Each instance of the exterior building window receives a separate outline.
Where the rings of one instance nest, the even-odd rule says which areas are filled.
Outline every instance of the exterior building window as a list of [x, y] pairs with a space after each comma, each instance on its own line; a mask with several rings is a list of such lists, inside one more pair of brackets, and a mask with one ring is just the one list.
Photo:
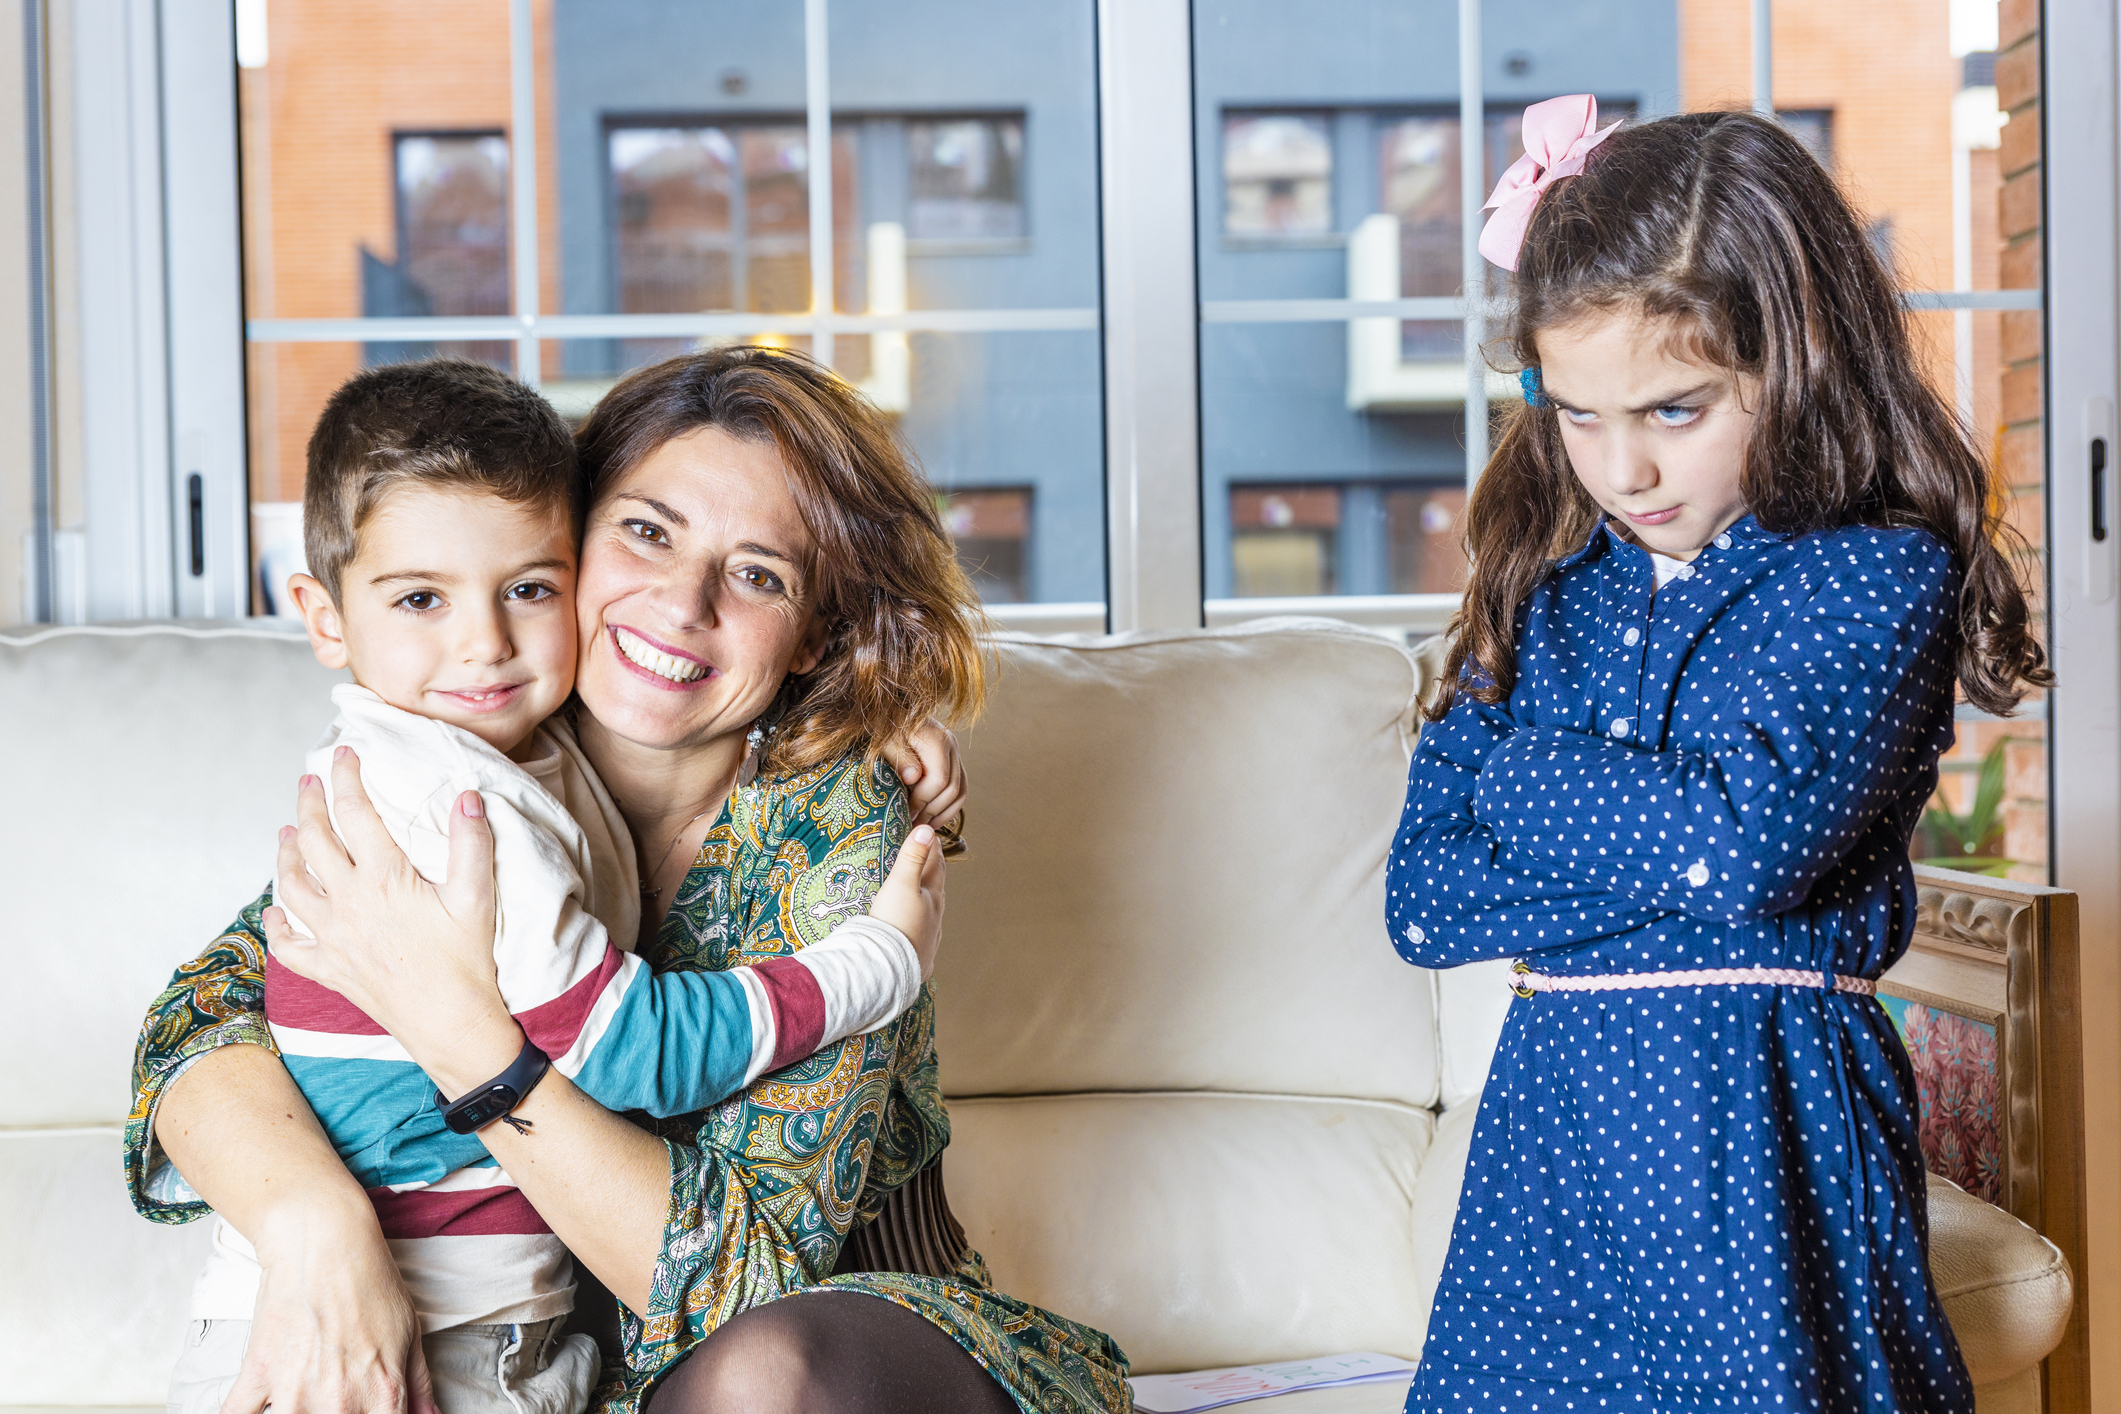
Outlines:
[[1263, 113], [1227, 113], [1223, 121], [1224, 234], [1252, 238], [1326, 234], [1331, 231], [1333, 167], [1329, 117], [1321, 114]]
[[609, 154], [617, 219], [617, 257], [621, 313], [653, 313], [731, 310], [798, 313], [809, 305], [807, 147], [801, 124], [731, 125], [611, 129]]
[[[508, 228], [508, 143], [499, 132], [399, 133], [393, 139], [396, 259], [386, 261], [364, 246], [359, 251], [364, 316], [505, 316], [511, 309]], [[443, 352], [508, 366], [512, 348], [504, 342], [438, 344], [370, 343], [366, 362], [377, 364]]]
[[1341, 522], [1342, 489], [1333, 485], [1295, 485], [1275, 487], [1232, 487], [1231, 495], [1233, 587], [1236, 597], [1277, 597], [1337, 594], [1336, 551]]
[[991, 117], [910, 119], [906, 126], [909, 169], [907, 238], [918, 241], [1021, 241], [1028, 236], [1022, 169], [1024, 158], [1024, 120], [1021, 114]]
[[1437, 594], [1462, 592], [1466, 575], [1461, 523], [1466, 497], [1463, 486], [1406, 482], [1352, 481], [1233, 487], [1230, 492], [1232, 593], [1238, 598], [1344, 594]]
[[[611, 127], [607, 132], [619, 312], [627, 313], [685, 313], [709, 311], [801, 313], [810, 307], [808, 157], [805, 127], [799, 122], [773, 122]], [[626, 366], [674, 355], [691, 346], [689, 340], [624, 340]], [[857, 216], [847, 201], [835, 203], [836, 253], [846, 259]], [[852, 141], [841, 134], [834, 139], [835, 168], [844, 172], [853, 169]]]
[[1464, 589], [1468, 567], [1463, 548], [1461, 522], [1467, 494], [1462, 487], [1401, 487], [1387, 487], [1383, 494], [1385, 512], [1391, 593], [1403, 594], [1459, 593]]
[[1030, 554], [1033, 493], [1029, 488], [950, 491], [942, 495], [940, 509], [945, 528], [951, 536], [960, 562], [986, 604], [1027, 603], [1031, 596]]

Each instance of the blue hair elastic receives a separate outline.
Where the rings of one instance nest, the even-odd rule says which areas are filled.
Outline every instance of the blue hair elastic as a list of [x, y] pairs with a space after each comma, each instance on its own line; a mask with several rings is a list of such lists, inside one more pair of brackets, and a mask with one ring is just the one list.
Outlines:
[[1521, 369], [1519, 376], [1520, 386], [1523, 398], [1527, 405], [1534, 408], [1548, 406], [1542, 391], [1540, 369], [1536, 366]]

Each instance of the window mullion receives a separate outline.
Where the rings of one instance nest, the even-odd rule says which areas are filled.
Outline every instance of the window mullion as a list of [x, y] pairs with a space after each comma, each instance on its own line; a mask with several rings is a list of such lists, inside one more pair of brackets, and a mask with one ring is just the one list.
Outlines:
[[542, 362], [536, 325], [541, 313], [535, 89], [535, 50], [532, 0], [510, 0], [510, 100], [509, 187], [512, 205], [513, 291], [514, 314], [524, 328], [516, 338], [515, 373], [520, 380], [535, 388], [542, 384]]
[[1107, 452], [1107, 595], [1111, 630], [1198, 627], [1202, 621], [1201, 472], [1198, 426], [1199, 358], [1194, 204], [1196, 191], [1190, 6], [1186, 0], [1099, 0], [1097, 40]]
[[1478, 479], [1488, 457], [1489, 436], [1486, 367], [1484, 356], [1486, 267], [1478, 248], [1485, 195], [1485, 113], [1481, 0], [1459, 0], [1459, 42], [1462, 286], [1465, 298], [1462, 339], [1466, 381], [1465, 422], [1465, 478], [1469, 492]]
[[[811, 296], [811, 312], [818, 315], [831, 313], [835, 307], [832, 184], [831, 109], [828, 0], [805, 0], [805, 72]], [[812, 356], [827, 367], [833, 366], [835, 353], [833, 331], [820, 327], [812, 336]]]

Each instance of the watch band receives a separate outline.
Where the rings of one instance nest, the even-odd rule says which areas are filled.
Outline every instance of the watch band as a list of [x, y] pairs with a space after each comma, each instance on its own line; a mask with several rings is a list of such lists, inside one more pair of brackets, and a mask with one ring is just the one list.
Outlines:
[[470, 1134], [498, 1120], [505, 1120], [520, 1133], [529, 1131], [530, 1121], [516, 1119], [511, 1113], [533, 1089], [549, 1068], [549, 1058], [526, 1036], [522, 1048], [513, 1062], [500, 1075], [451, 1102], [437, 1089], [434, 1099], [447, 1127], [454, 1133]]

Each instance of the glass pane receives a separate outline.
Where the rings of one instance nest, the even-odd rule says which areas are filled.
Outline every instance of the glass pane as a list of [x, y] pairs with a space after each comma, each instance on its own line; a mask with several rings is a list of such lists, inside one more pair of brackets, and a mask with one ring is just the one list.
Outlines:
[[[1463, 290], [1461, 144], [1455, 11], [1388, 0], [1325, 0], [1301, 8], [1261, 0], [1201, 0], [1193, 6], [1197, 151], [1208, 154], [1198, 192], [1199, 282], [1203, 301], [1453, 299]], [[1458, 526], [1465, 482], [1463, 326], [1458, 318], [1232, 323], [1211, 316], [1200, 330], [1205, 582], [1209, 599], [1453, 592], [1464, 574]], [[1487, 182], [1517, 155], [1517, 110], [1556, 84], [1594, 89], [1606, 103], [1635, 108], [1676, 91], [1676, 31], [1646, 37], [1612, 21], [1620, 6], [1545, 6], [1550, 36], [1536, 63], [1497, 44], [1502, 17], [1489, 6], [1492, 102], [1483, 138]], [[1297, 519], [1275, 525], [1283, 506]]]
[[[1100, 297], [1094, 7], [1086, 1], [1000, 7], [967, 0], [833, 0], [829, 7], [835, 138], [849, 145], [851, 178], [835, 193], [835, 224], [855, 274], [840, 303], [848, 312], [995, 311], [992, 332], [838, 335], [833, 344], [842, 371], [865, 369], [872, 397], [890, 411], [943, 497], [945, 522], [987, 603], [1103, 601], [1105, 536], [1102, 353], [1095, 323]], [[1064, 331], [1011, 329], [1001, 310], [1077, 310], [1084, 327]]]
[[[1853, 24], [1815, 28], [1779, 25], [1775, 58], [1778, 114], [1836, 176], [1863, 218], [1872, 242], [1906, 288], [1938, 290], [2038, 289], [2040, 282], [2037, 6], [1999, 6], [1992, 0], [1953, 0], [1903, 11], [1906, 21], [1888, 33]], [[2039, 311], [1927, 311], [1912, 316], [1928, 373], [1992, 458], [2011, 518], [2031, 547], [2025, 578], [2038, 592], [2044, 584], [2045, 430], [2041, 417], [2042, 322]], [[1917, 857], [2000, 871], [2035, 883], [2048, 880], [2048, 780], [2044, 703], [2036, 700], [2009, 722], [1990, 721], [1963, 705], [1957, 742], [1944, 761], [1944, 784], [1913, 845]], [[1696, 30], [1683, 53], [1682, 94], [1688, 107], [1734, 107], [1749, 99], [1746, 51]], [[1984, 767], [2001, 784], [1984, 794]]]
[[[387, 47], [373, 43], [364, 19], [318, 0], [271, 0], [266, 31], [246, 34], [242, 95], [249, 313], [253, 319], [495, 316], [513, 313], [513, 182], [537, 182], [539, 315], [737, 316], [733, 328], [541, 338], [537, 374], [555, 406], [579, 419], [627, 369], [730, 339], [801, 349], [826, 360], [892, 416], [937, 485], [968, 565], [990, 602], [1103, 600], [1104, 515], [1097, 202], [1093, 6], [1080, 3], [996, 12], [967, 0], [921, 0], [916, 12], [877, 0], [836, 0], [829, 13], [832, 313], [896, 316], [934, 310], [992, 312], [976, 331], [819, 331], [813, 326], [811, 173], [803, 7], [720, 0], [553, 0], [533, 6], [537, 171], [518, 172], [510, 148], [509, 6], [498, 0], [407, 13]], [[287, 521], [301, 490], [304, 443], [322, 402], [344, 377], [376, 361], [448, 351], [511, 366], [512, 340], [372, 343], [353, 331], [335, 343], [254, 342], [250, 348], [253, 493], [262, 527]], [[1071, 311], [1071, 328], [1037, 328], [1007, 310]]]
[[[505, 316], [511, 312], [508, 7], [504, 0], [471, 0], [445, 7], [396, 7], [388, 47], [376, 43], [373, 16], [322, 0], [271, 0], [261, 28], [248, 16], [239, 89], [246, 316], [251, 319], [347, 319], [400, 316]], [[511, 366], [513, 346], [504, 342], [380, 343], [351, 339], [321, 343], [251, 343], [246, 357], [256, 612], [273, 613], [289, 544], [299, 557], [299, 511], [308, 435], [326, 398], [347, 376], [376, 363], [448, 353]]]
[[446, 6], [394, 6], [388, 45], [377, 43], [374, 15], [325, 0], [274, 0], [266, 9], [265, 63], [238, 70], [248, 316], [252, 318], [347, 318], [368, 315], [509, 313], [509, 9], [505, 0], [466, 0]]

